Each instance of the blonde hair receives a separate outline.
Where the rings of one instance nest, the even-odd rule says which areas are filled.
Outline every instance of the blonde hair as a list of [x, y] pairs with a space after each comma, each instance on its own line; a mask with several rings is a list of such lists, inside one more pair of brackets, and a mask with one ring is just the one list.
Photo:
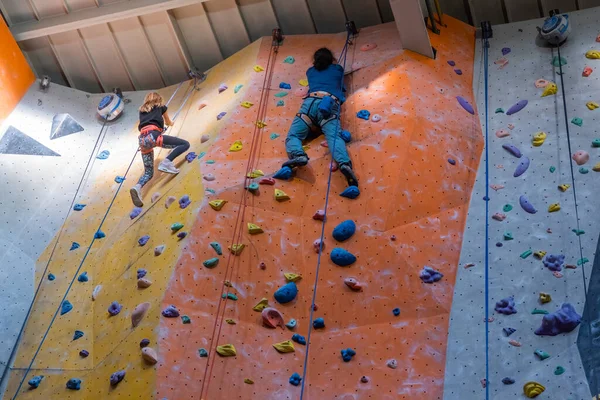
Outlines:
[[149, 112], [155, 107], [159, 107], [164, 105], [164, 101], [161, 95], [155, 92], [149, 92], [145, 97], [143, 105], [139, 108], [140, 113], [141, 112]]

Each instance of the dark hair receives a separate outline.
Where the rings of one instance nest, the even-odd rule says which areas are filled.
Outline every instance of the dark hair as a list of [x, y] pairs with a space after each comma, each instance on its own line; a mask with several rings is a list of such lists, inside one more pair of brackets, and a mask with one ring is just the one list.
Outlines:
[[319, 48], [314, 54], [314, 61], [313, 63], [314, 67], [317, 71], [321, 71], [326, 69], [334, 62], [334, 57], [331, 51], [327, 48]]

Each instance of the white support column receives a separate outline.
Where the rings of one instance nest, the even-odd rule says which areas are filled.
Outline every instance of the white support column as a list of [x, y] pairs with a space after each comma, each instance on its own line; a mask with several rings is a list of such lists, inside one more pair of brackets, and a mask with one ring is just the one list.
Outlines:
[[404, 49], [416, 52], [427, 57], [434, 58], [434, 54], [429, 37], [429, 32], [426, 26], [419, 0], [390, 0], [390, 4], [395, 18], [395, 22], [400, 35], [401, 42]]

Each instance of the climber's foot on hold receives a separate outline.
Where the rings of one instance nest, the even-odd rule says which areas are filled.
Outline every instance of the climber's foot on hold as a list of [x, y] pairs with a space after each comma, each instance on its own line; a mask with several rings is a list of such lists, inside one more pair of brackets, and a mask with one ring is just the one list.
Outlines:
[[295, 157], [289, 160], [282, 164], [282, 167], [296, 168], [297, 167], [306, 166], [308, 163], [308, 157], [304, 155], [305, 156], [301, 156]]
[[348, 184], [348, 186], [354, 186], [358, 187], [358, 180], [350, 165], [346, 164], [342, 164], [339, 168], [340, 170], [347, 180]]
[[176, 168], [173, 162], [168, 159], [164, 158], [166, 159], [162, 160], [158, 167], [158, 170], [166, 173], [177, 174], [179, 173], [179, 169]]
[[138, 184], [133, 187], [130, 190], [131, 197], [133, 202], [135, 206], [139, 207], [143, 207], [143, 204], [141, 192], [141, 185]]

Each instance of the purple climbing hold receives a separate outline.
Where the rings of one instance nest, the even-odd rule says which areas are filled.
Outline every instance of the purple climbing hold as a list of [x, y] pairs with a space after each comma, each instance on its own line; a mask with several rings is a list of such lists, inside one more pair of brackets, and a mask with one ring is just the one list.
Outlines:
[[511, 115], [516, 113], [520, 111], [527, 106], [528, 102], [527, 100], [521, 100], [509, 108], [509, 109], [506, 113], [506, 115]]
[[421, 271], [419, 276], [421, 280], [425, 283], [429, 283], [430, 284], [439, 281], [444, 276], [440, 272], [430, 267], [426, 266], [425, 265], [422, 271]]
[[497, 302], [495, 307], [495, 311], [502, 314], [509, 315], [517, 313], [515, 306], [514, 296], [510, 296]]
[[565, 255], [560, 254], [558, 255], [549, 254], [544, 258], [543, 262], [545, 267], [554, 272], [557, 271], [561, 271], [565, 260]]
[[108, 313], [112, 316], [116, 316], [117, 315], [121, 312], [122, 308], [122, 304], [121, 306], [118, 302], [114, 301], [115, 302], [112, 302], [108, 309]]
[[283, 166], [274, 176], [273, 174], [273, 178], [283, 180], [289, 180], [292, 176], [292, 169], [287, 166]]
[[510, 385], [515, 383], [515, 380], [509, 377], [506, 377], [502, 379], [502, 383], [506, 385]]
[[454, 165], [456, 165], [456, 161], [454, 159], [450, 158], [447, 160], [449, 164]]
[[89, 356], [89, 352], [86, 350], [81, 350], [79, 353], [79, 355], [83, 358], [85, 358]]
[[149, 241], [150, 237], [149, 235], [143, 235], [138, 241], [138, 242], [140, 246], [144, 246]]
[[503, 247], [503, 243], [501, 242], [497, 242], [496, 245], [496, 247]]
[[177, 236], [180, 240], [183, 239], [187, 236], [187, 232], [179, 232], [177, 235]]
[[507, 47], [503, 47], [505, 48], [502, 48], [502, 53], [504, 56], [510, 53], [511, 51], [511, 49]]
[[572, 331], [581, 323], [581, 316], [577, 313], [572, 305], [568, 303], [563, 303], [560, 309], [552, 313], [545, 315], [542, 320], [542, 325], [534, 333], [537, 335], [542, 335], [555, 336], [561, 333], [567, 333]]
[[218, 93], [221, 93], [228, 89], [228, 86], [226, 84], [222, 83], [218, 88]]
[[134, 219], [140, 215], [143, 210], [141, 207], [134, 207], [134, 208], [130, 213], [130, 219]]
[[465, 99], [461, 96], [458, 96], [456, 97], [460, 105], [468, 112], [473, 115], [475, 114], [474, 110], [471, 104]]
[[519, 199], [520, 204], [523, 209], [524, 210], [529, 213], [532, 214], [538, 213], [537, 212], [537, 211], [534, 207], [523, 194]]
[[462, 75], [463, 73], [461, 69], [454, 69], [454, 72], [458, 75]]
[[179, 204], [181, 209], [185, 209], [187, 207], [191, 204], [191, 201], [188, 195], [183, 195], [179, 201]]
[[522, 174], [526, 172], [530, 165], [530, 160], [527, 156], [523, 157], [515, 170], [514, 174], [513, 175], [514, 177], [518, 177], [522, 175]]
[[195, 152], [189, 152], [186, 156], [186, 160], [190, 163], [196, 159], [197, 155]]
[[115, 386], [121, 382], [124, 379], [126, 372], [125, 370], [121, 370], [114, 373], [110, 376], [110, 382], [111, 386]]
[[518, 158], [522, 158], [522, 154], [520, 150], [515, 146], [511, 144], [504, 144], [502, 147], [514, 156]]
[[146, 338], [144, 339], [142, 339], [139, 344], [140, 348], [144, 348], [148, 346], [149, 346], [150, 342], [150, 340]]
[[138, 269], [137, 272], [137, 279], [139, 279], [144, 278], [147, 274], [147, 270], [145, 269]]
[[162, 315], [167, 318], [175, 318], [179, 317], [180, 314], [177, 308], [173, 305], [170, 305], [162, 311]]
[[217, 120], [221, 120], [227, 113], [226, 112], [222, 112], [217, 115]]
[[452, 60], [448, 60], [447, 63], [451, 66], [453, 67], [457, 64]]

